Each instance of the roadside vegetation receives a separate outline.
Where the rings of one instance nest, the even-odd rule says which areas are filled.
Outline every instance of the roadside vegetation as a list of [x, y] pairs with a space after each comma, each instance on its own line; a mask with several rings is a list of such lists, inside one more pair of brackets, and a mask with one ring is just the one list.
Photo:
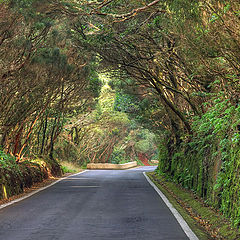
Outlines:
[[198, 238], [202, 240], [213, 239], [225, 239], [234, 240], [240, 238], [240, 230], [232, 225], [231, 221], [225, 217], [223, 215], [220, 211], [215, 209], [211, 207], [194, 193], [180, 186], [164, 176], [156, 173], [149, 173], [147, 174], [150, 178], [169, 200], [171, 203], [178, 211], [198, 237]]
[[15, 195], [23, 193], [26, 188], [30, 188], [36, 183], [42, 182], [44, 180], [50, 177], [59, 177], [62, 175], [62, 171], [58, 162], [52, 159], [33, 159], [30, 161], [26, 160], [19, 163], [16, 162], [16, 158], [10, 155], [0, 151], [0, 185], [1, 183], [0, 192], [0, 199], [7, 199]]

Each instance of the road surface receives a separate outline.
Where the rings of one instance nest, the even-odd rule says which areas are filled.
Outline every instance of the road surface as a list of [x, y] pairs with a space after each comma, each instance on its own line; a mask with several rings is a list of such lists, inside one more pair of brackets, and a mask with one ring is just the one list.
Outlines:
[[3, 240], [149, 240], [175, 240], [188, 239], [184, 232], [170, 211], [153, 188], [149, 184], [143, 174], [143, 171], [151, 171], [155, 167], [141, 167], [129, 170], [92, 170], [68, 178], [24, 200], [9, 206], [0, 210], [0, 239]]

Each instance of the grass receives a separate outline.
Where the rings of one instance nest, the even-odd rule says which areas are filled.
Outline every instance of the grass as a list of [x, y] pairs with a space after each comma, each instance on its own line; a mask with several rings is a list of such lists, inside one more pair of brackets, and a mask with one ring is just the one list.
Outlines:
[[82, 171], [82, 168], [78, 166], [79, 165], [70, 162], [64, 161], [62, 161], [60, 162], [63, 173], [76, 173]]
[[160, 176], [155, 173], [149, 173], [147, 174], [160, 190], [162, 191], [172, 204], [179, 212], [188, 224], [192, 230], [193, 230], [200, 240], [213, 239], [222, 239], [235, 240], [240, 239], [240, 230], [233, 227], [229, 220], [223, 217], [220, 213], [208, 206], [199, 198], [193, 194], [193, 193], [170, 181], [169, 181], [162, 176]]
[[120, 164], [124, 164], [130, 162], [129, 160], [122, 160], [118, 163]]

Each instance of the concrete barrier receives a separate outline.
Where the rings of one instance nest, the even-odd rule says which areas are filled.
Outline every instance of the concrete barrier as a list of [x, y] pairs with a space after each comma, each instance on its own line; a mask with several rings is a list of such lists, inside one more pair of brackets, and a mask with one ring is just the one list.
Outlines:
[[153, 164], [158, 164], [160, 162], [157, 160], [151, 160], [150, 162]]
[[103, 169], [107, 170], [105, 169], [114, 170], [122, 170], [131, 168], [136, 167], [137, 167], [137, 163], [138, 162], [135, 161], [131, 162], [123, 164], [119, 164], [103, 163], [91, 163], [87, 164], [87, 169]]

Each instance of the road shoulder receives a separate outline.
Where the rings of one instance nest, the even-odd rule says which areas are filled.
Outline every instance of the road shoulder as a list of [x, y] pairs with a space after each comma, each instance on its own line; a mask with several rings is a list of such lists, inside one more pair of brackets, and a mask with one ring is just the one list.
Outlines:
[[153, 172], [149, 172], [151, 173], [147, 173], [148, 176], [160, 190], [161, 190], [171, 203], [178, 211], [198, 237], [198, 238], [202, 240], [213, 239], [227, 239], [231, 240], [240, 239], [240, 230], [233, 227], [231, 223], [218, 212], [212, 208], [207, 205], [204, 201], [199, 198], [190, 191], [183, 188], [175, 183], [168, 180], [162, 176], [160, 176]]
[[170, 210], [182, 228], [183, 230], [190, 240], [198, 240], [198, 238], [188, 225], [186, 221], [185, 221], [181, 215], [176, 209], [170, 202], [160, 189], [156, 186], [154, 182], [150, 179], [148, 175], [145, 172], [143, 173], [147, 180], [150, 184], [155, 190], [162, 199], [167, 206]]

